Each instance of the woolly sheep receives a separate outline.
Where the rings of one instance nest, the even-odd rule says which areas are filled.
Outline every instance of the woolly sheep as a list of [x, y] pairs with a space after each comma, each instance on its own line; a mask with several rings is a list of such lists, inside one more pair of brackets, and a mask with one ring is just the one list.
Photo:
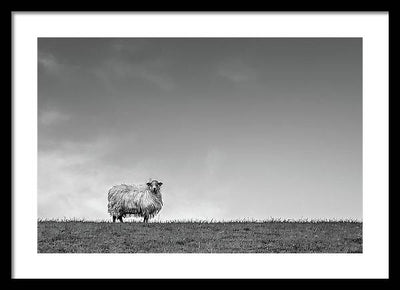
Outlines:
[[145, 184], [135, 185], [130, 185], [122, 184], [113, 186], [108, 192], [108, 211], [112, 218], [114, 223], [118, 217], [119, 222], [123, 222], [123, 217], [130, 216], [142, 217], [144, 218], [143, 222], [147, 223], [149, 219], [153, 217], [161, 210], [163, 203], [160, 188], [163, 183], [156, 180], [151, 180]]

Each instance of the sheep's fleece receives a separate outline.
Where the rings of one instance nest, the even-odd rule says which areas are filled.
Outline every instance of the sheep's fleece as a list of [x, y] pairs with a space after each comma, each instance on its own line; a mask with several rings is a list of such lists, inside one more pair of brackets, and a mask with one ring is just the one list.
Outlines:
[[130, 216], [143, 217], [147, 216], [150, 218], [154, 217], [161, 209], [163, 205], [161, 193], [159, 191], [156, 195], [150, 191], [147, 185], [132, 185], [120, 184], [112, 187], [108, 193], [108, 211], [110, 215], [118, 217], [121, 216]]

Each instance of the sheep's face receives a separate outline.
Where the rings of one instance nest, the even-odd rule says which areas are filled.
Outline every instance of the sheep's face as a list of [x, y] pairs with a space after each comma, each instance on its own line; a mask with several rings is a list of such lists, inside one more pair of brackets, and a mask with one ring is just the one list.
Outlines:
[[150, 191], [153, 193], [157, 194], [160, 190], [160, 188], [162, 184], [162, 182], [158, 182], [157, 180], [153, 180], [153, 181], [147, 183], [147, 187], [148, 186]]

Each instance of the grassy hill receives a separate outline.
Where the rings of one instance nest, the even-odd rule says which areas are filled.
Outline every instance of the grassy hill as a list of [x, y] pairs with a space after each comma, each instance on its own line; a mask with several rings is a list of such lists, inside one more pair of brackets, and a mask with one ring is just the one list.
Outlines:
[[147, 224], [136, 222], [119, 223], [80, 221], [47, 221], [38, 221], [38, 253], [362, 253], [362, 222], [352, 221], [276, 221], [254, 222], [241, 221], [227, 222], [182, 222], [178, 221], [168, 222], [155, 222]]

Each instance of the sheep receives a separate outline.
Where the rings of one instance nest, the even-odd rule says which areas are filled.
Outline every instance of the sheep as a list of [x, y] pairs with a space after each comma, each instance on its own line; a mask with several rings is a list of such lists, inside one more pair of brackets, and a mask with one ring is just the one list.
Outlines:
[[114, 223], [118, 217], [119, 222], [123, 222], [123, 217], [128, 216], [144, 217], [143, 223], [148, 223], [149, 218], [153, 217], [161, 210], [163, 203], [160, 188], [163, 183], [156, 180], [150, 180], [146, 184], [134, 185], [130, 185], [122, 184], [113, 186], [108, 192], [108, 212], [112, 217]]

